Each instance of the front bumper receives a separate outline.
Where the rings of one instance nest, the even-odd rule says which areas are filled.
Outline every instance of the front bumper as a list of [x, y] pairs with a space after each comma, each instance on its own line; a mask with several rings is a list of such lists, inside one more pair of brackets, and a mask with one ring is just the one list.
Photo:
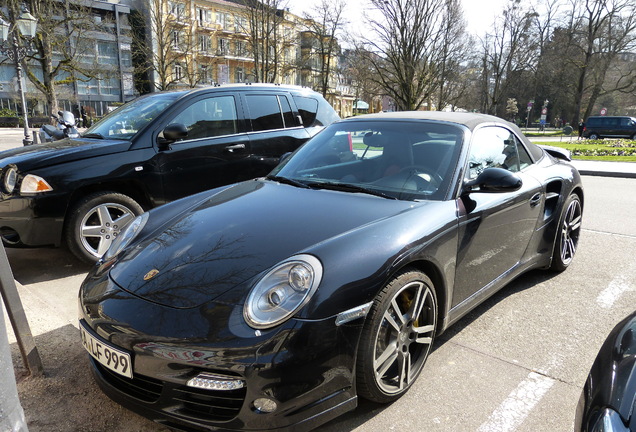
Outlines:
[[[362, 320], [336, 327], [334, 318], [318, 321], [291, 320], [273, 330], [259, 332], [247, 326], [242, 319], [242, 306], [211, 303], [195, 309], [174, 309], [147, 302], [120, 289], [105, 276], [96, 281], [87, 280], [80, 291], [80, 318], [83, 324], [94, 336], [131, 354], [133, 365], [133, 380], [126, 378], [102, 366], [91, 358], [95, 379], [106, 394], [129, 409], [172, 428], [192, 430], [309, 430], [356, 407], [357, 401], [354, 385], [354, 370], [355, 354]], [[205, 390], [188, 387], [185, 383], [202, 372], [219, 374], [243, 380], [246, 387], [236, 390]], [[265, 414], [254, 407], [254, 400], [264, 397], [276, 403], [277, 410]]]
[[57, 196], [39, 196], [15, 196], [5, 197], [0, 200], [0, 232], [5, 239], [4, 243], [8, 246], [40, 246], [51, 245], [60, 246], [64, 224], [65, 201]]

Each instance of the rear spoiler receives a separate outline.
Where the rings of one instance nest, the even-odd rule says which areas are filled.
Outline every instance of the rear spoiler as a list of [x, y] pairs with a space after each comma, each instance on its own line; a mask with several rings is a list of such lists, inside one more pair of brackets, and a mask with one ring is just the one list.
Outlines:
[[558, 147], [542, 145], [537, 145], [540, 147], [553, 157], [567, 161], [571, 161], [571, 153], [569, 150]]

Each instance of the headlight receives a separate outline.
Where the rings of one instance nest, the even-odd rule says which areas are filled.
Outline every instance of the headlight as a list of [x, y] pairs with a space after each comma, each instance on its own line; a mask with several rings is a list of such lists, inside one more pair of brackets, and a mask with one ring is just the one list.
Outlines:
[[138, 216], [122, 229], [119, 234], [111, 244], [109, 248], [103, 256], [103, 261], [105, 261], [112, 257], [116, 256], [120, 252], [131, 242], [144, 227], [149, 217], [147, 211]]
[[17, 168], [14, 166], [8, 166], [4, 173], [3, 180], [3, 186], [6, 193], [9, 194], [13, 193], [17, 182]]
[[48, 182], [41, 177], [33, 174], [29, 174], [24, 177], [21, 184], [20, 191], [21, 194], [28, 194], [52, 191], [53, 189], [48, 183]]
[[274, 327], [289, 318], [308, 302], [320, 283], [323, 270], [320, 261], [313, 256], [302, 254], [290, 258], [277, 265], [262, 278], [251, 291], [244, 306], [244, 317], [247, 323], [252, 327], [260, 329]]

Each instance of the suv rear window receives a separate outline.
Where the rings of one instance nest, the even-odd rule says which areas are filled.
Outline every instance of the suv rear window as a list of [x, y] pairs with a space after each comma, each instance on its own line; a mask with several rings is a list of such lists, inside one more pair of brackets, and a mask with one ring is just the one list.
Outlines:
[[297, 96], [293, 96], [297, 106], [298, 111], [302, 118], [304, 127], [310, 127], [315, 121], [319, 105], [317, 100], [307, 97]]

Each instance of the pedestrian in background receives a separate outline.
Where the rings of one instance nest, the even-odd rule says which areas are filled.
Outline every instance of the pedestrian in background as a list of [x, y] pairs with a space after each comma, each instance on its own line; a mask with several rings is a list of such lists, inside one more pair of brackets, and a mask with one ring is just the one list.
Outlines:
[[578, 125], [578, 138], [581, 139], [582, 139], [583, 135], [583, 132], [585, 128], [585, 124], [583, 119], [580, 119], [580, 121]]

